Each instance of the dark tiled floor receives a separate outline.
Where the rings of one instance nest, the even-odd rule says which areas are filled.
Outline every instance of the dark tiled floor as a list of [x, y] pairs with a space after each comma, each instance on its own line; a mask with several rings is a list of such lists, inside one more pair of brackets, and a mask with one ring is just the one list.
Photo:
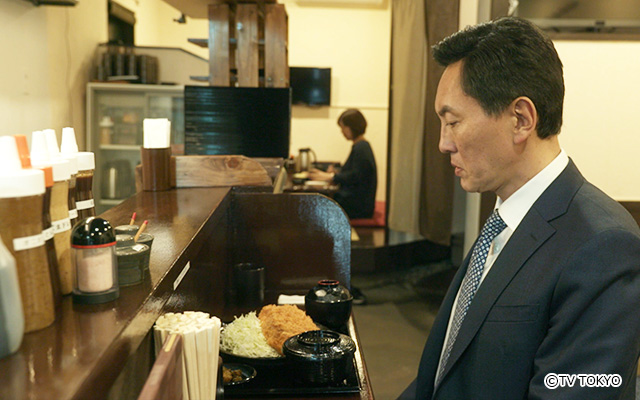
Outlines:
[[[353, 274], [352, 285], [360, 288], [367, 297], [368, 303], [364, 305], [356, 305], [353, 310], [371, 382], [376, 400], [394, 400], [415, 377], [424, 344], [443, 297], [455, 272], [449, 263], [441, 262], [393, 272], [381, 272], [366, 274]], [[640, 400], [640, 376], [636, 388], [636, 400]]]
[[352, 285], [358, 287], [367, 296], [368, 304], [354, 306], [354, 314], [374, 394], [377, 400], [395, 399], [415, 377], [423, 347], [442, 299], [455, 271], [447, 261], [391, 272], [380, 272], [364, 274], [353, 274]]

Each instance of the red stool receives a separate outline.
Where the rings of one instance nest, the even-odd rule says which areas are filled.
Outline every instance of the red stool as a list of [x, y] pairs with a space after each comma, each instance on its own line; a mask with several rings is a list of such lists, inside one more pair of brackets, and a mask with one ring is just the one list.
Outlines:
[[351, 219], [350, 223], [352, 227], [386, 227], [386, 201], [376, 201], [374, 208], [374, 214], [372, 218], [367, 218]]

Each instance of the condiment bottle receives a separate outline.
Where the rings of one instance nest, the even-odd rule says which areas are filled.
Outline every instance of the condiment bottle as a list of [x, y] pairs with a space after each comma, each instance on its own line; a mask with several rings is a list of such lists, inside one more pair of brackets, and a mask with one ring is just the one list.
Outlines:
[[76, 206], [76, 183], [78, 171], [78, 164], [77, 157], [78, 149], [74, 129], [71, 127], [64, 127], [62, 131], [61, 152], [62, 157], [69, 160], [71, 163], [71, 176], [69, 184], [69, 194], [68, 198], [69, 216], [72, 228], [78, 220], [78, 212]]
[[45, 193], [44, 173], [38, 169], [21, 170], [15, 139], [9, 136], [0, 137], [0, 222], [0, 235], [16, 262], [25, 322], [25, 333], [41, 329], [53, 323], [55, 316], [53, 295], [45, 245], [43, 235], [42, 214], [44, 191]]
[[69, 216], [68, 199], [70, 173], [69, 168], [69, 162], [65, 160], [51, 160], [53, 171], [54, 184], [51, 191], [50, 213], [54, 235], [54, 240], [58, 263], [58, 267], [60, 283], [60, 290], [63, 295], [70, 294], [73, 288], [73, 270], [70, 255], [70, 245], [71, 225]]
[[22, 341], [25, 324], [15, 259], [6, 247], [0, 236], [0, 359], [17, 351]]
[[68, 187], [67, 200], [69, 217], [71, 226], [72, 228], [78, 220], [78, 214], [75, 201], [76, 193], [76, 185], [78, 169], [77, 159], [77, 155], [74, 154], [70, 155], [62, 154], [61, 157], [69, 162], [70, 176]]
[[[56, 316], [61, 312], [61, 295], [57, 256], [54, 241], [54, 232], [51, 222], [50, 209], [51, 191], [54, 183], [53, 176], [53, 171], [51, 166], [41, 166], [39, 169], [43, 171], [45, 179], [45, 192], [43, 200], [42, 218], [43, 230], [43, 234], [48, 262]], [[22, 169], [28, 169], [32, 167], [27, 143], [26, 136], [22, 135], [14, 135], [20, 158]]]
[[110, 116], [103, 116], [99, 123], [100, 131], [100, 144], [105, 145], [112, 144], [113, 128], [114, 124]]
[[54, 236], [54, 229], [52, 223], [50, 211], [51, 209], [51, 194], [54, 183], [53, 174], [53, 168], [50, 166], [43, 166], [39, 168], [45, 173], [45, 192], [43, 200], [43, 210], [42, 214], [43, 234], [49, 267], [54, 304], [57, 316], [61, 311], [61, 301], [62, 293], [60, 279], [60, 268], [58, 262], [58, 256], [55, 245]]
[[78, 173], [76, 181], [76, 207], [78, 211], [78, 218], [83, 219], [91, 216], [95, 216], [95, 207], [92, 189], [93, 185], [93, 180], [95, 165], [94, 153], [90, 152], [78, 152]]
[[53, 169], [54, 184], [51, 191], [50, 209], [58, 267], [58, 273], [60, 285], [60, 290], [63, 295], [70, 294], [73, 289], [73, 270], [70, 255], [70, 244], [71, 224], [69, 216], [68, 201], [69, 184], [70, 176], [69, 161], [60, 158], [55, 131], [48, 129], [42, 132], [34, 132], [32, 136], [32, 161], [35, 167], [43, 165], [51, 165]]
[[89, 217], [78, 222], [72, 232], [71, 242], [73, 263], [76, 271], [76, 278], [73, 293], [74, 302], [84, 304], [95, 304], [115, 300], [119, 295], [118, 275], [115, 249], [116, 245], [116, 236], [109, 222], [101, 218]]

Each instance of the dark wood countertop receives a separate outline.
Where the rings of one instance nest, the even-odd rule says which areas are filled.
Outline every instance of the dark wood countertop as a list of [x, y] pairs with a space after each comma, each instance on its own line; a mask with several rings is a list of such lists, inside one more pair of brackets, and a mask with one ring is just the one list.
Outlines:
[[100, 398], [115, 380], [126, 360], [137, 347], [144, 336], [151, 328], [173, 290], [172, 284], [189, 257], [189, 252], [195, 251], [193, 244], [201, 232], [210, 229], [211, 217], [228, 195], [230, 188], [194, 188], [157, 192], [142, 192], [129, 199], [119, 206], [101, 215], [114, 226], [127, 224], [133, 212], [137, 212], [138, 220], [149, 220], [147, 232], [155, 236], [150, 265], [150, 275], [139, 285], [121, 288], [119, 299], [105, 304], [89, 306], [73, 304], [70, 296], [64, 297], [60, 316], [50, 327], [25, 335], [19, 352], [0, 361], [0, 398], [13, 400], [26, 399], [87, 399]]
[[[128, 224], [133, 211], [137, 212], [137, 222], [148, 220], [147, 232], [154, 235], [149, 272], [141, 284], [121, 288], [119, 299], [100, 305], [76, 305], [68, 295], [63, 299], [61, 312], [54, 324], [42, 330], [26, 334], [21, 347], [17, 353], [0, 360], [0, 399], [20, 400], [25, 399], [135, 399], [142, 385], [138, 382], [127, 391], [120, 388], [123, 381], [145, 380], [150, 369], [151, 347], [150, 332], [157, 318], [166, 311], [199, 309], [227, 319], [230, 310], [225, 293], [226, 269], [238, 254], [247, 253], [286, 267], [274, 268], [269, 282], [272, 286], [272, 294], [293, 291], [292, 280], [298, 288], [310, 287], [303, 278], [316, 279], [324, 274], [341, 276], [348, 283], [350, 259], [349, 225], [341, 209], [323, 196], [252, 194], [235, 196], [232, 187], [176, 189], [164, 192], [141, 192], [100, 216], [115, 226]], [[275, 252], [262, 250], [273, 247], [274, 234], [278, 235], [299, 253], [317, 252], [301, 272]], [[374, 399], [361, 350], [356, 355], [358, 375], [362, 388], [360, 394], [330, 397], [337, 399]], [[319, 214], [319, 223], [312, 222], [305, 216]], [[188, 264], [191, 268], [183, 281], [179, 277]], [[282, 219], [284, 227], [279, 234], [273, 231]], [[305, 242], [293, 243], [298, 236], [306, 237]], [[135, 363], [140, 357], [148, 359], [139, 365]], [[309, 238], [315, 243], [313, 248], [307, 247]], [[300, 222], [292, 223], [301, 214]], [[235, 219], [234, 212], [243, 217]], [[298, 253], [296, 259], [305, 260]], [[291, 274], [303, 273], [299, 278]], [[251, 240], [244, 240], [247, 233]]]

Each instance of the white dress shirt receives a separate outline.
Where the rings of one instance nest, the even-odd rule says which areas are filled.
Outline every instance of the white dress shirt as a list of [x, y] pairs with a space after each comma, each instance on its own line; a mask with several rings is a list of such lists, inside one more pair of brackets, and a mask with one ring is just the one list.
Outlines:
[[[565, 151], [561, 150], [560, 154], [542, 170], [515, 192], [504, 202], [498, 197], [495, 207], [498, 211], [501, 217], [507, 226], [500, 234], [496, 236], [491, 245], [486, 261], [480, 284], [481, 285], [501, 251], [524, 217], [538, 198], [543, 193], [568, 165], [569, 159]], [[454, 301], [451, 314], [450, 315], [444, 343], [440, 357], [441, 359], [449, 336], [454, 313], [460, 293], [458, 292]], [[438, 381], [439, 368], [438, 370], [435, 381]]]

